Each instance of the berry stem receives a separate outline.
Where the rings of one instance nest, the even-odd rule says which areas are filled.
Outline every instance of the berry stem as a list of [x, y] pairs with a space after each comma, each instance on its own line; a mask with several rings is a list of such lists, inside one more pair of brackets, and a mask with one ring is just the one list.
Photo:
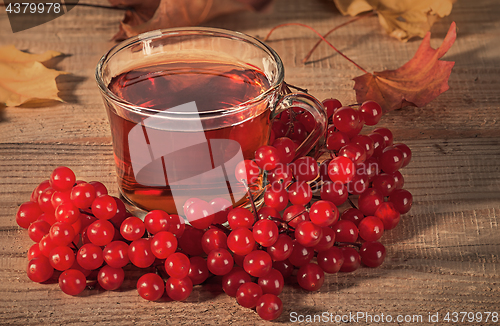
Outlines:
[[272, 218], [267, 218], [273, 221], [279, 222], [282, 223], [286, 223], [283, 219], [274, 217], [270, 217]]
[[327, 40], [317, 31], [313, 28], [305, 24], [299, 23], [285, 23], [276, 26], [270, 30], [270, 31], [266, 36], [264, 40], [265, 41], [267, 41], [273, 31], [279, 28], [287, 26], [299, 26], [307, 28], [314, 32], [317, 35], [327, 44], [335, 51], [362, 71], [367, 74], [369, 74], [369, 72], [360, 66], [355, 62], [340, 51]]
[[163, 279], [164, 279], [164, 280], [168, 278], [169, 277], [166, 277], [160, 267], [160, 265], [156, 265], [155, 268], [155, 273]]
[[352, 207], [356, 209], [358, 209], [358, 208], [352, 201], [350, 197], [347, 198], [351, 206]]
[[89, 290], [93, 290], [96, 286], [98, 282], [97, 280], [91, 280], [93, 281], [88, 281], [86, 286]]
[[243, 184], [245, 188], [250, 202], [253, 210], [253, 215], [254, 213], [255, 220], [258, 220], [257, 211], [257, 209], [252, 195], [249, 187], [246, 181], [247, 180], [242, 179], [241, 181]]
[[[322, 182], [321, 178], [316, 178], [316, 179], [309, 183], [309, 185], [312, 191], [314, 192], [319, 189], [321, 189], [321, 185], [323, 184], [323, 180]], [[316, 189], [319, 185], [320, 187]]]
[[287, 225], [296, 218], [303, 214], [303, 213], [307, 211], [305, 208], [303, 209], [298, 213], [292, 217], [289, 221], [286, 222]]
[[[343, 23], [333, 28], [325, 34], [324, 33], [323, 38], [325, 38], [338, 29], [351, 23], [361, 19], [367, 17], [371, 16], [375, 14], [375, 10], [366, 14], [355, 17], [346, 22]], [[322, 39], [317, 42], [304, 58], [301, 63], [305, 63], [310, 57], [315, 50], [321, 43], [324, 40]]]
[[79, 251], [78, 250], [78, 247], [74, 242], [73, 240], [70, 244], [71, 245], [73, 246], [68, 246], [75, 252]]
[[330, 150], [324, 147], [321, 147], [316, 151], [314, 156], [313, 157], [316, 161], [325, 153], [329, 153], [332, 159], [333, 157], [333, 151]]
[[361, 248], [362, 245], [358, 243], [346, 242], [335, 242], [334, 245], [338, 247], [342, 247], [351, 246], [358, 248], [358, 249]]
[[[98, 218], [91, 212], [88, 212], [82, 209], [79, 209], [80, 213], [81, 213], [94, 217]], [[111, 220], [107, 220], [116, 228], [114, 229], [118, 229], [119, 231], [119, 227], [117, 227]]]
[[79, 210], [81, 214], [84, 214], [94, 217], [96, 216], [90, 211], [88, 211], [83, 209], [79, 209]]
[[219, 229], [227, 235], [229, 235], [231, 231], [228, 228], [221, 224], [213, 224], [211, 225]]

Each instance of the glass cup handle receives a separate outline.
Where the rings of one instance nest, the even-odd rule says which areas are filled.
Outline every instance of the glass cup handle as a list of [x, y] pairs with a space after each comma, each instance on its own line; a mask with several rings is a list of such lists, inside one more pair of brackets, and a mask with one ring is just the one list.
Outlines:
[[273, 115], [273, 119], [285, 110], [294, 107], [299, 107], [309, 112], [313, 117], [316, 122], [315, 128], [311, 131], [307, 137], [299, 146], [296, 150], [296, 154], [295, 158], [298, 158], [310, 152], [315, 146], [324, 141], [324, 137], [327, 126], [327, 117], [323, 105], [314, 97], [305, 93], [291, 93], [285, 95], [278, 101]]

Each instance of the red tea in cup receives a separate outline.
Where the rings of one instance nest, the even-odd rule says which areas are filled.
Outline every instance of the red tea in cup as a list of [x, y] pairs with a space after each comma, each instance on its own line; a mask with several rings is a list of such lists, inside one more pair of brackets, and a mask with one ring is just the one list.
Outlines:
[[[209, 202], [215, 199], [223, 198], [234, 206], [239, 206], [248, 201], [246, 186], [236, 179], [235, 168], [243, 160], [253, 159], [257, 148], [268, 143], [273, 117], [291, 106], [308, 111], [316, 121], [316, 127], [297, 150], [299, 155], [308, 152], [324, 133], [326, 124], [324, 109], [319, 101], [307, 94], [284, 94], [283, 65], [278, 55], [261, 41], [240, 33], [212, 28], [185, 28], [155, 31], [139, 35], [117, 45], [101, 58], [96, 70], [96, 79], [104, 100], [110, 123], [120, 193], [138, 215], [154, 209], [181, 214], [186, 200], [195, 197]], [[265, 173], [249, 187], [255, 197], [263, 192]]]
[[[231, 160], [241, 150], [244, 159], [251, 159], [258, 148], [267, 143], [270, 130], [270, 111], [264, 106], [268, 103], [263, 103], [255, 111], [255, 115], [237, 120], [226, 126], [211, 125], [210, 119], [203, 123], [203, 131], [183, 131], [171, 130], [165, 125], [162, 129], [161, 120], [155, 125], [156, 129], [142, 125], [134, 137], [128, 137], [132, 129], [138, 125], [136, 121], [128, 120], [126, 116], [121, 116], [111, 110], [109, 116], [112, 132], [119, 185], [123, 195], [141, 207], [147, 209], [160, 209], [170, 212], [176, 212], [173, 187], [179, 203], [193, 197], [209, 201], [218, 198], [230, 198], [235, 205], [244, 199], [246, 191], [243, 185], [237, 181], [233, 171], [239, 161]], [[254, 67], [226, 63], [194, 60], [153, 64], [122, 73], [112, 79], [108, 87], [115, 95], [133, 104], [158, 111], [171, 110], [187, 102], [195, 102], [198, 112], [214, 112], [218, 110], [230, 110], [261, 95], [269, 88], [270, 84], [263, 72]], [[141, 147], [169, 152], [165, 155], [134, 155], [131, 150], [141, 151]], [[234, 140], [233, 147], [226, 142], [215, 149], [220, 139]], [[138, 172], [133, 168], [132, 157], [136, 166], [142, 166]], [[217, 166], [222, 166], [225, 170], [213, 171]], [[186, 147], [174, 146], [174, 143], [186, 144]], [[168, 150], [175, 147], [175, 151]]]

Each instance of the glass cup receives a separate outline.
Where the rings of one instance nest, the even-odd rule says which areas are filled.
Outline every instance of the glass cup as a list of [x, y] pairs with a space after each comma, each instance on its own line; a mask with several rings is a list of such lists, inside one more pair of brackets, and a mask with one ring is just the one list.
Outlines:
[[327, 120], [322, 104], [311, 95], [300, 93], [290, 93], [284, 81], [284, 68], [281, 60], [274, 50], [255, 38], [238, 32], [211, 28], [196, 27], [152, 31], [136, 36], [116, 45], [100, 59], [96, 69], [96, 78], [109, 118], [120, 193], [134, 214], [140, 215], [154, 209], [160, 209], [170, 214], [182, 214], [185, 201], [201, 199], [211, 204], [215, 212], [225, 203], [236, 207], [248, 204], [248, 192], [257, 202], [266, 184], [265, 173], [261, 173], [256, 182], [248, 185], [237, 180], [234, 169], [242, 160], [252, 160], [258, 147], [268, 144], [273, 119], [283, 111], [292, 108], [300, 113], [307, 111], [315, 122], [315, 126], [296, 149], [298, 156], [305, 154], [315, 147], [324, 134]]

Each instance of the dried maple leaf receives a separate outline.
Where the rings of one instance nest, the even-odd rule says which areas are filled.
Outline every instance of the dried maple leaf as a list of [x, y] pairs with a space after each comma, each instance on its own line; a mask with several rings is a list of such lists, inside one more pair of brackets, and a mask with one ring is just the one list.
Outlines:
[[272, 0], [163, 0], [154, 0], [150, 1], [136, 0], [109, 0], [113, 6], [128, 7], [133, 9], [127, 11], [124, 19], [121, 23], [119, 32], [112, 38], [115, 40], [121, 40], [145, 32], [158, 29], [186, 26], [194, 26], [218, 16], [244, 10], [262, 10]]
[[0, 103], [4, 103], [7, 106], [17, 106], [34, 99], [49, 99], [63, 101], [57, 96], [58, 91], [55, 79], [59, 74], [65, 74], [65, 72], [53, 70], [46, 67], [41, 63], [61, 54], [54, 51], [47, 51], [42, 54], [30, 54], [19, 51], [12, 45], [0, 46]]
[[354, 16], [362, 12], [373, 10], [377, 12], [380, 23], [391, 36], [404, 41], [416, 36], [424, 37], [436, 20], [440, 17], [448, 16], [451, 12], [453, 4], [456, 0], [334, 0], [337, 7], [342, 14]]
[[448, 80], [455, 62], [439, 60], [452, 46], [456, 38], [456, 25], [453, 21], [446, 36], [440, 47], [433, 49], [430, 45], [430, 31], [426, 34], [413, 58], [401, 67], [395, 70], [388, 70], [380, 72], [368, 73], [364, 75], [354, 78], [357, 102], [361, 103], [367, 100], [373, 100], [378, 102], [382, 106], [384, 113], [406, 106], [414, 106], [423, 107], [449, 88]]

